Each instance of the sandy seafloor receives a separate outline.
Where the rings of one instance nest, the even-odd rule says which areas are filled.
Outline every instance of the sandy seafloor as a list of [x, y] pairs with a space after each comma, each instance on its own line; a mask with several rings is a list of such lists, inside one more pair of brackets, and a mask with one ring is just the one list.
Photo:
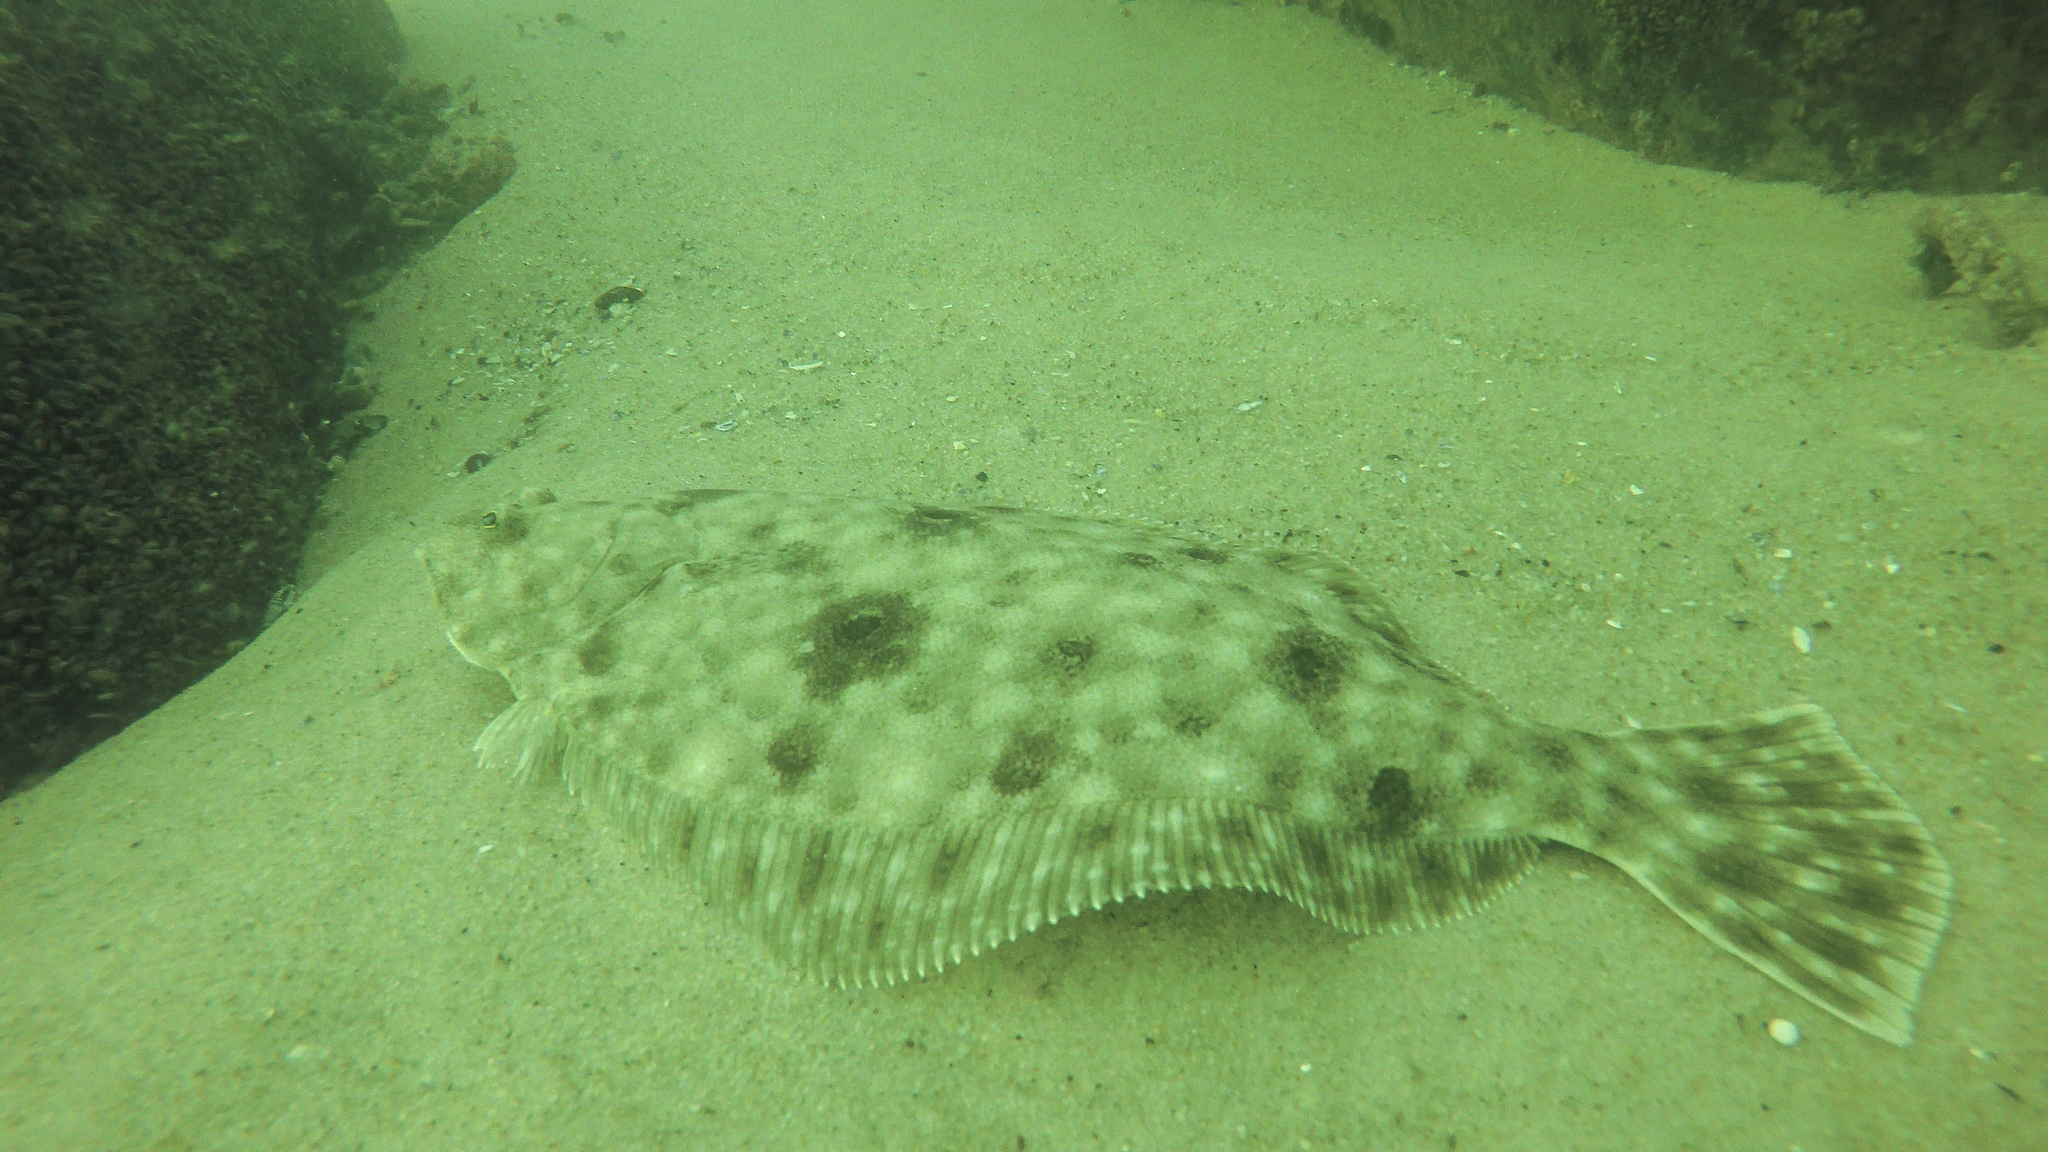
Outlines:
[[[418, 77], [474, 80], [453, 131], [511, 138], [522, 166], [506, 190], [377, 296], [353, 340], [392, 424], [339, 470], [295, 610], [216, 674], [0, 812], [0, 1146], [24, 1149], [2014, 1149], [2048, 1146], [2048, 833], [2043, 833], [2048, 364], [2042, 345], [1991, 351], [1971, 303], [1927, 300], [1910, 265], [1913, 196], [1848, 197], [1648, 164], [1388, 58], [1333, 23], [1296, 9], [1154, 0], [590, 3], [548, 9], [437, 0], [399, 6]], [[445, 643], [411, 549], [429, 525], [531, 484], [581, 498], [703, 486], [790, 489], [1086, 511], [1326, 549], [1364, 568], [1436, 654], [1529, 716], [1594, 728], [1686, 722], [1812, 699], [1926, 819], [1958, 875], [1956, 913], [1904, 1050], [1845, 1027], [1702, 939], [1614, 868], [1563, 848], [1481, 916], [1421, 934], [1350, 939], [1272, 898], [1213, 893], [1151, 899], [1065, 922], [932, 981], [871, 993], [803, 983], [567, 798], [480, 774], [469, 743], [510, 694]], [[630, 314], [599, 322], [590, 301], [624, 282], [647, 292]], [[1775, 1015], [1805, 1029], [1789, 1049], [1761, 1029]]]

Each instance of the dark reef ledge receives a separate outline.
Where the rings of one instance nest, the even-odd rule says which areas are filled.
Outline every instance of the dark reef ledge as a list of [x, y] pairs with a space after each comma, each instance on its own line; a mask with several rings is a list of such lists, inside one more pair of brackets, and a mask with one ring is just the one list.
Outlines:
[[0, 0], [0, 702], [0, 793], [53, 769], [209, 672], [260, 629], [268, 602], [292, 579], [329, 461], [381, 426], [360, 368], [345, 362], [343, 310], [501, 187], [514, 171], [510, 145], [471, 132], [445, 86], [399, 83], [404, 44], [385, 0]]
[[1805, 181], [1833, 189], [1906, 189], [1936, 194], [2048, 190], [2048, 6], [2037, 0], [1875, 0], [1859, 4], [1790, 0], [1293, 0], [1331, 16], [1408, 62], [1448, 70], [1480, 92], [1501, 95], [1557, 123], [1662, 162], [1709, 168], [1752, 179]]

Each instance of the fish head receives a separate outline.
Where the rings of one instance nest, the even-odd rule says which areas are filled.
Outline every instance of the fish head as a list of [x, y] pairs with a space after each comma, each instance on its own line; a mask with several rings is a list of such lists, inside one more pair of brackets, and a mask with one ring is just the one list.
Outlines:
[[563, 502], [544, 489], [526, 489], [484, 509], [467, 512], [419, 546], [416, 553], [428, 570], [438, 608], [452, 643], [463, 656], [480, 667], [501, 672], [524, 657], [572, 643], [614, 616], [689, 554], [688, 535], [671, 520], [645, 505]]

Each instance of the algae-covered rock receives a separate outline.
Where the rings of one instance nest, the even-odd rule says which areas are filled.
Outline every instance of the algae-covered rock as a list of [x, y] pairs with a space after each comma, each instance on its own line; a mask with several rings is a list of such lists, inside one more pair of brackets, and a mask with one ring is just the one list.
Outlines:
[[[447, 143], [446, 89], [395, 83], [404, 45], [384, 0], [0, 0], [0, 604], [0, 790], [56, 766], [202, 676], [255, 633], [274, 594], [292, 579], [329, 458], [378, 427], [362, 372], [347, 370], [340, 301], [434, 238], [502, 183], [512, 164], [503, 145]], [[372, 244], [352, 263], [349, 240], [380, 214], [383, 189], [398, 189], [418, 227], [413, 242]]]
[[1330, 14], [1407, 61], [1450, 71], [1479, 90], [1504, 96], [1559, 124], [1663, 162], [1711, 168], [1754, 179], [1804, 181], [1832, 188], [1891, 188], [1950, 193], [2048, 191], [2048, 24], [2038, 0], [1897, 0], [1882, 5], [1846, 0], [1377, 0], [1298, 0]]

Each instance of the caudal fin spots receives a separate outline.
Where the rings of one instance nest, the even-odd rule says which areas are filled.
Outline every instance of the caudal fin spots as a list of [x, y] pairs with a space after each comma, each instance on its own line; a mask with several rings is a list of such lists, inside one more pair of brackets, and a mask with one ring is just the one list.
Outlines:
[[1905, 923], [1910, 920], [1906, 914], [1908, 906], [1901, 902], [1893, 884], [1886, 879], [1850, 877], [1842, 880], [1834, 891], [1835, 899], [1845, 908], [1868, 920], [1890, 923]]
[[1747, 723], [1613, 734], [1613, 757], [1638, 762], [1661, 787], [1620, 789], [1608, 776], [1587, 790], [1592, 815], [1584, 846], [1622, 866], [1703, 934], [1792, 989], [1859, 1028], [1902, 1045], [1911, 1039], [1911, 1012], [1947, 920], [1953, 877], [1925, 830], [1897, 795], [1856, 758], [1824, 712], [1806, 706], [1757, 715]]

